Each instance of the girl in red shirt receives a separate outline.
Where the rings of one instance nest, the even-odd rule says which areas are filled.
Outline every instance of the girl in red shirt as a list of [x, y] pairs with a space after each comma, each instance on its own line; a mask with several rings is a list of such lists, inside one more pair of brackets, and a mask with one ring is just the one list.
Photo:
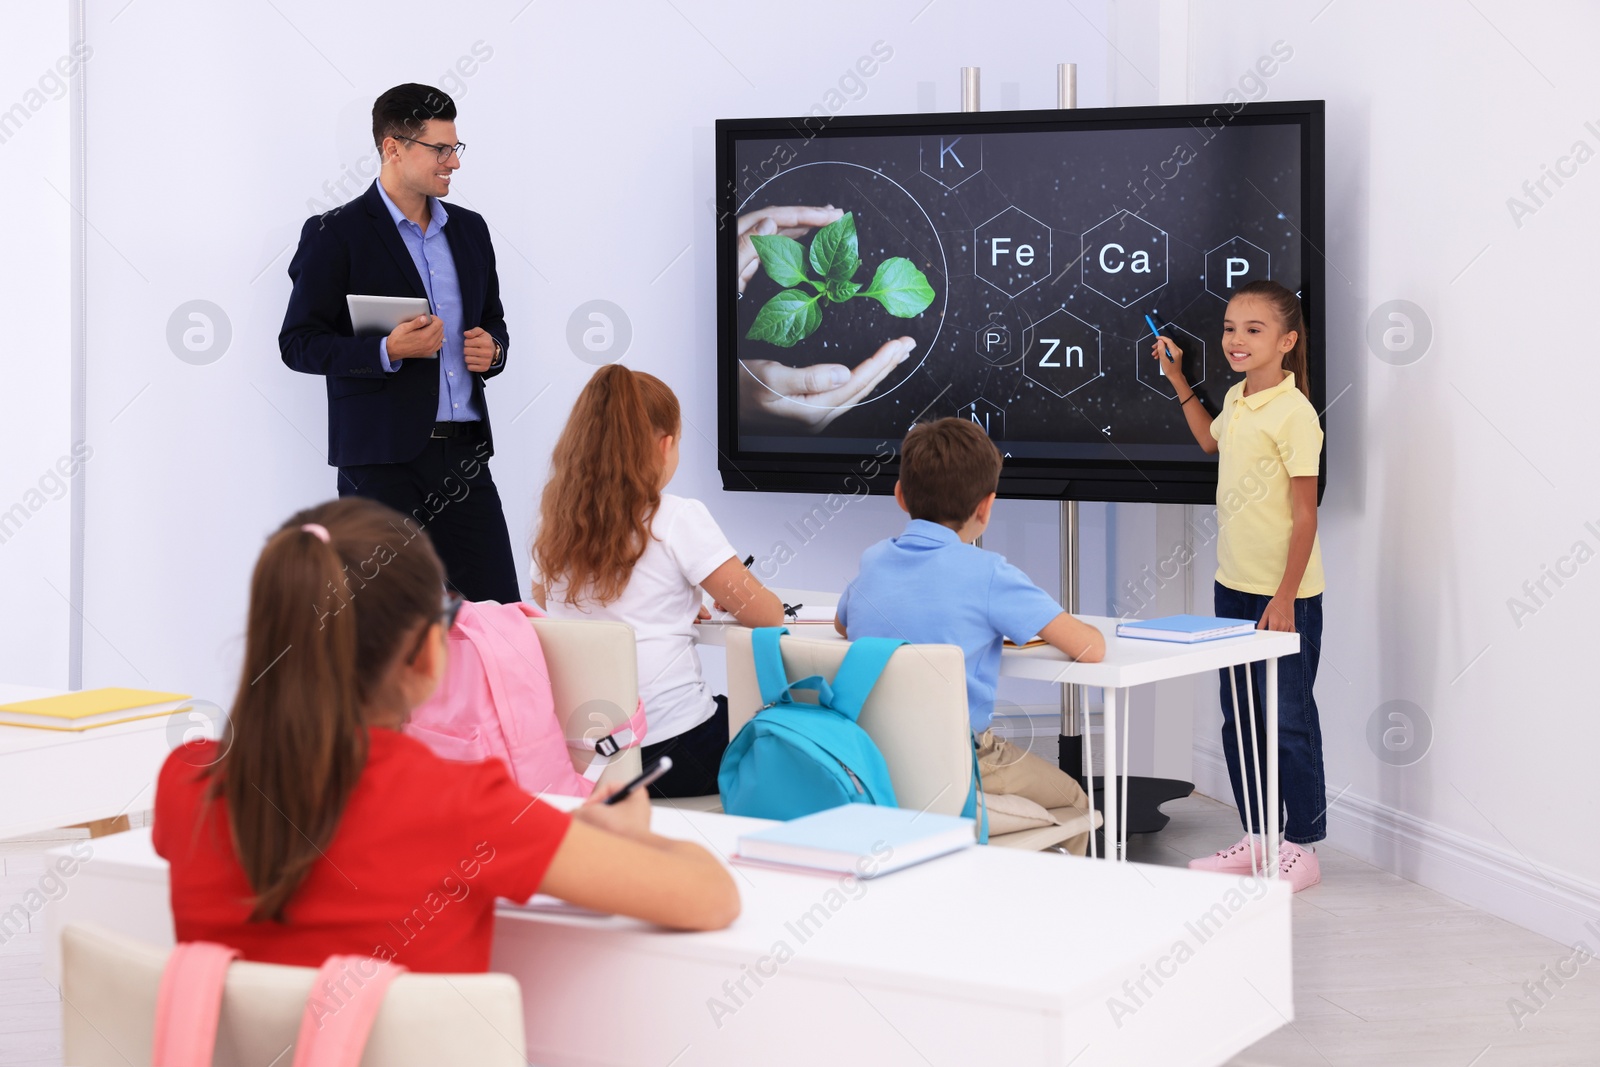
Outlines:
[[330, 953], [362, 954], [395, 961], [415, 971], [470, 972], [488, 969], [495, 898], [524, 899], [541, 890], [582, 906], [686, 929], [718, 929], [730, 924], [740, 911], [737, 890], [727, 870], [703, 847], [650, 834], [648, 800], [641, 789], [617, 806], [598, 805], [614, 789], [602, 789], [570, 816], [518, 789], [502, 762], [449, 763], [398, 730], [415, 707], [428, 699], [444, 674], [447, 630], [459, 600], [444, 595], [444, 571], [425, 533], [385, 506], [353, 496], [299, 512], [268, 540], [253, 574], [244, 669], [223, 738], [184, 745], [171, 754], [159, 775], [153, 833], [156, 850], [170, 863], [171, 900], [178, 940], [216, 941], [239, 948], [250, 960], [317, 967]]

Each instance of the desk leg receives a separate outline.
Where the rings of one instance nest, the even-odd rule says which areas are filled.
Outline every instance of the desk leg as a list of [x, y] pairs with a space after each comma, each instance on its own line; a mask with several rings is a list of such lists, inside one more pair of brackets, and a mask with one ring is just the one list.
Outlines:
[[1131, 691], [1123, 699], [1123, 707], [1128, 709], [1129, 713], [1123, 724], [1126, 728], [1122, 739], [1121, 800], [1119, 807], [1119, 827], [1121, 834], [1118, 847], [1118, 859], [1126, 859], [1128, 829], [1131, 821], [1129, 757], [1131, 749]]
[[1280, 827], [1279, 782], [1278, 660], [1272, 657], [1265, 662], [1265, 676], [1266, 764], [1267, 812], [1265, 825], [1267, 848], [1268, 877], [1273, 880], [1279, 878], [1279, 837]]
[[1081, 758], [1084, 771], [1084, 783], [1091, 823], [1088, 846], [1088, 855], [1092, 858], [1098, 858], [1097, 836], [1092, 825], [1092, 817], [1096, 810], [1094, 795], [1092, 753], [1090, 741], [1090, 723], [1088, 693], [1088, 688], [1083, 686], [1078, 703], [1081, 715], [1079, 726], [1081, 741]]
[[1122, 690], [1107, 687], [1103, 692], [1103, 786], [1105, 791], [1104, 818], [1103, 826], [1108, 858], [1121, 861], [1117, 779], [1118, 767], [1117, 724], [1119, 708], [1122, 700]]

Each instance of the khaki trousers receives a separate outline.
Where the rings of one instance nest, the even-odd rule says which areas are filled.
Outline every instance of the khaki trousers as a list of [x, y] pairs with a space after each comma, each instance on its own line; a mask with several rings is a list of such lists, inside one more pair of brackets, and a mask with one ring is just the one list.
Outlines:
[[[1056, 766], [998, 736], [990, 729], [977, 735], [977, 755], [983, 791], [991, 794], [1020, 795], [1048, 809], [1071, 808], [1084, 815], [1089, 813], [1088, 797], [1076, 780]], [[1088, 850], [1089, 831], [1066, 840], [1063, 845], [1071, 855], [1084, 856]]]

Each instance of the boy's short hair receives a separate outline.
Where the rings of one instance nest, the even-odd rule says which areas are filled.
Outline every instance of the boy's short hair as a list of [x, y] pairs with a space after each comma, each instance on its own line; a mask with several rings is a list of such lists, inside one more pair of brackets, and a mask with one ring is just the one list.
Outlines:
[[901, 445], [899, 481], [906, 508], [913, 519], [922, 519], [959, 529], [975, 512], [982, 499], [997, 491], [1002, 462], [1002, 454], [980, 427], [970, 420], [948, 417], [913, 427]]

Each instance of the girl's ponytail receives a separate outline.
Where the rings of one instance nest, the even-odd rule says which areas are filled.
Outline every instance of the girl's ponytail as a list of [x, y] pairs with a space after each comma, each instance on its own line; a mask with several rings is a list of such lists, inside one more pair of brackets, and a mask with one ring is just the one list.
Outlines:
[[252, 576], [244, 666], [210, 789], [225, 799], [235, 851], [255, 895], [251, 920], [282, 920], [285, 906], [329, 843], [366, 760], [369, 742], [363, 716], [369, 705], [390, 695], [379, 692], [384, 677], [419, 622], [432, 625], [443, 591], [443, 570], [425, 534], [406, 525], [400, 514], [371, 501], [351, 497], [299, 513], [269, 538]]
[[1303, 309], [1300, 299], [1290, 290], [1278, 283], [1268, 280], [1256, 280], [1235, 289], [1234, 296], [1258, 296], [1269, 302], [1279, 316], [1284, 331], [1294, 331], [1297, 335], [1294, 347], [1283, 356], [1282, 368], [1295, 375], [1296, 385], [1308, 400], [1312, 399], [1309, 379], [1307, 334]]
[[560, 584], [562, 601], [570, 604], [587, 595], [604, 604], [620, 596], [650, 537], [650, 524], [660, 504], [661, 436], [680, 434], [681, 415], [676, 396], [656, 377], [612, 363], [596, 372], [579, 396], [553, 451], [550, 473], [542, 495], [540, 522], [533, 550], [535, 568], [546, 590]]

